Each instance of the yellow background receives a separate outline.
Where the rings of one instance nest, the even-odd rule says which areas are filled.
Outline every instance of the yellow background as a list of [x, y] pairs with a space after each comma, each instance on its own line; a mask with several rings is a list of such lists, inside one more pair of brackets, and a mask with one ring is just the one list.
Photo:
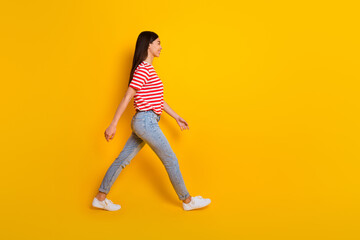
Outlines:
[[[1, 138], [1, 233], [4, 239], [219, 239], [359, 239], [360, 194], [359, 161], [359, 10], [354, 1], [139, 1], [7, 1], [1, 4]], [[107, 197], [122, 206], [121, 211], [111, 212], [91, 208], [91, 202], [107, 169], [120, 152], [131, 133], [130, 122], [135, 111], [131, 102], [119, 122], [114, 140], [108, 143], [103, 136], [126, 90], [137, 37], [145, 29], [159, 34], [163, 49], [159, 58], [155, 58], [153, 64], [164, 84], [164, 98], [174, 110], [189, 123], [190, 130], [181, 131], [175, 120], [164, 112], [159, 123], [179, 159], [180, 168], [190, 194], [211, 198], [212, 202], [207, 208], [184, 212], [161, 162], [147, 144], [120, 174]]]

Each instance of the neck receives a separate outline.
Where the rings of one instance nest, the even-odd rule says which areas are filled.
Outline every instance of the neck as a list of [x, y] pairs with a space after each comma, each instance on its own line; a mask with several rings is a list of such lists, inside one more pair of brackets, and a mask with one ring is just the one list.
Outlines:
[[151, 64], [152, 66], [153, 58], [155, 57], [151, 56], [149, 56], [143, 61], [145, 61]]

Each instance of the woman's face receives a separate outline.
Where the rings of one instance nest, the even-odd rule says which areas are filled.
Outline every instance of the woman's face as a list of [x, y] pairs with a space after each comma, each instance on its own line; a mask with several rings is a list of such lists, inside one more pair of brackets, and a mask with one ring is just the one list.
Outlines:
[[149, 44], [149, 50], [152, 55], [156, 57], [159, 57], [160, 53], [162, 48], [160, 44], [160, 39], [158, 38], [153, 41], [153, 42]]

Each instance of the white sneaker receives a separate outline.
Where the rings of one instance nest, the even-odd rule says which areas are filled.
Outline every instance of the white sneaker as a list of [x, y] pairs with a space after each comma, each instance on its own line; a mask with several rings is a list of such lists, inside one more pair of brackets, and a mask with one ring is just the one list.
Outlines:
[[92, 204], [93, 207], [99, 208], [110, 211], [115, 211], [120, 209], [121, 207], [120, 205], [116, 204], [115, 204], [110, 200], [106, 198], [102, 201], [99, 201], [95, 196]]
[[211, 200], [209, 198], [205, 198], [205, 199], [200, 196], [194, 196], [196, 197], [191, 197], [191, 201], [188, 203], [187, 204], [183, 202], [183, 209], [187, 211], [190, 210], [201, 208], [206, 206], [210, 204]]

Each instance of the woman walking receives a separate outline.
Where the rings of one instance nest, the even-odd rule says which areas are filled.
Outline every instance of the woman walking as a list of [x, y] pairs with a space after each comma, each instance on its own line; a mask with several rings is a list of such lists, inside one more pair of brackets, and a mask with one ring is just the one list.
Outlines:
[[163, 84], [156, 72], [152, 64], [154, 57], [159, 57], [162, 48], [160, 44], [160, 39], [156, 33], [149, 31], [143, 31], [138, 37], [135, 50], [128, 88], [123, 98], [118, 107], [112, 122], [105, 132], [105, 137], [107, 141], [113, 139], [118, 121], [131, 100], [134, 96], [134, 106], [136, 112], [132, 119], [131, 124], [132, 132], [123, 149], [107, 171], [98, 190], [99, 191], [93, 200], [92, 205], [97, 208], [111, 211], [115, 211], [121, 208], [120, 204], [115, 204], [106, 197], [111, 187], [124, 167], [125, 168], [146, 143], [148, 144], [161, 160], [167, 172], [172, 185], [182, 204], [184, 210], [191, 210], [201, 208], [207, 206], [212, 200], [199, 196], [191, 197], [185, 185], [183, 178], [179, 168], [178, 160], [169, 143], [158, 124], [161, 115], [163, 111], [170, 115], [175, 119], [182, 130], [189, 129], [187, 122], [176, 113], [163, 99]]

